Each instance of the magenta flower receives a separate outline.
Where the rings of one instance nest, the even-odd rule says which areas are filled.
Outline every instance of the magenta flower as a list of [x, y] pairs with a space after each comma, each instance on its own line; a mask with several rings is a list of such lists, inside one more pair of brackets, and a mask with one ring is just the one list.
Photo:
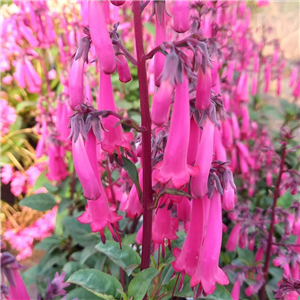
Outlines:
[[[131, 189], [124, 207], [124, 211], [126, 211], [127, 215], [131, 218], [138, 217], [142, 214], [143, 210], [139, 197], [136, 187], [136, 185], [133, 185]], [[139, 181], [140, 183], [142, 191], [143, 189], [142, 185], [143, 179], [143, 170], [141, 169], [139, 173]]]
[[[75, 170], [78, 177], [83, 188], [84, 193], [84, 197], [90, 200], [95, 200], [99, 198], [101, 194], [101, 190], [98, 182], [96, 178], [84, 144], [83, 136], [79, 135], [77, 142], [72, 141], [72, 152]], [[96, 164], [97, 166], [97, 161]]]
[[132, 78], [131, 75], [130, 70], [126, 59], [123, 54], [121, 54], [118, 56], [117, 63], [117, 68], [119, 76], [119, 80], [124, 83], [130, 82]]
[[70, 128], [68, 128], [69, 119], [68, 119], [72, 114], [72, 112], [69, 106], [66, 102], [61, 102], [59, 101], [57, 105], [56, 112], [57, 116], [56, 129], [59, 134], [60, 134], [60, 139], [65, 142], [70, 134]]
[[[116, 241], [120, 239], [116, 235], [115, 231], [118, 230], [118, 221], [122, 219], [122, 216], [119, 216], [114, 212], [115, 208], [114, 206], [109, 206], [107, 197], [104, 190], [101, 182], [99, 173], [98, 168], [96, 146], [96, 138], [92, 132], [90, 131], [88, 135], [88, 140], [86, 141], [85, 150], [80, 145], [81, 151], [78, 152], [78, 162], [81, 163], [81, 168], [83, 167], [88, 168], [88, 174], [86, 173], [87, 178], [91, 178], [93, 185], [90, 189], [95, 189], [93, 194], [99, 193], [100, 196], [94, 200], [89, 200], [84, 213], [76, 219], [81, 223], [86, 224], [90, 223], [91, 228], [92, 232], [100, 232], [103, 243], [105, 243], [105, 239], [104, 230], [107, 225]], [[84, 160], [86, 164], [82, 164], [82, 153], [85, 153], [86, 157]], [[75, 168], [77, 173], [77, 169], [74, 161]], [[82, 142], [83, 143], [82, 137], [80, 136]], [[73, 153], [73, 159], [75, 159]], [[81, 173], [83, 170], [80, 170]], [[87, 182], [84, 183], [87, 185]]]
[[214, 139], [214, 134], [215, 126], [209, 118], [207, 118], [203, 126], [203, 130], [200, 142], [196, 159], [195, 164], [200, 167], [200, 171], [198, 175], [192, 178], [191, 183], [191, 188], [192, 196], [197, 199], [202, 198], [207, 194], [208, 188], [207, 184], [213, 155]]
[[189, 9], [190, 11], [189, 5], [189, 1], [174, 1], [173, 14], [173, 27], [175, 31], [179, 33], [183, 33], [187, 31], [190, 27], [189, 16]]
[[52, 181], [60, 181], [66, 178], [67, 175], [69, 174], [67, 170], [67, 166], [65, 162], [64, 161], [65, 151], [61, 143], [56, 140], [52, 139], [52, 137], [50, 137], [47, 142], [46, 146], [47, 152], [47, 154], [49, 158], [48, 167], [49, 165], [49, 171], [47, 175], [48, 179]]
[[170, 106], [172, 98], [174, 87], [178, 80], [179, 74], [178, 70], [179, 66], [179, 59], [177, 55], [172, 51], [166, 58], [163, 71], [161, 75], [161, 83], [158, 92], [154, 95], [153, 100], [151, 111], [151, 116], [153, 123], [159, 126], [167, 123], [169, 119]]
[[105, 20], [104, 7], [106, 1], [89, 1], [88, 12], [89, 28], [93, 45], [94, 45], [96, 52], [100, 65], [101, 70], [106, 74], [110, 74], [114, 72], [117, 66], [116, 59], [112, 43], [107, 28]]
[[203, 242], [206, 219], [206, 214], [209, 208], [210, 201], [206, 196], [202, 199], [193, 199], [192, 201], [191, 220], [188, 227], [187, 236], [185, 240], [181, 250], [177, 248], [173, 249], [173, 254], [176, 260], [172, 264], [173, 269], [177, 272], [182, 272], [188, 274], [189, 276], [193, 276], [195, 272], [197, 267], [200, 254], [202, 250], [202, 246]]
[[203, 248], [199, 259], [197, 268], [191, 280], [191, 286], [196, 286], [194, 285], [200, 284], [206, 294], [212, 294], [214, 291], [216, 286], [216, 282], [222, 285], [227, 285], [229, 281], [226, 275], [223, 270], [219, 268], [219, 259], [221, 247], [222, 239], [222, 214], [221, 201], [220, 194], [214, 190], [211, 201], [209, 213], [209, 217], [207, 223], [207, 228], [204, 240]]
[[229, 211], [233, 210], [235, 205], [235, 199], [234, 195], [236, 190], [236, 187], [234, 183], [232, 172], [228, 170], [225, 170], [223, 174], [223, 191], [222, 202], [222, 206], [224, 210]]
[[169, 248], [171, 248], [171, 241], [177, 239], [176, 230], [178, 226], [178, 220], [175, 218], [171, 218], [171, 210], [168, 210], [167, 206], [164, 206], [166, 207], [157, 210], [156, 214], [154, 214], [154, 217], [152, 227], [152, 239], [154, 243], [154, 248], [157, 244], [162, 246], [162, 255], [164, 258], [165, 250], [165, 238], [168, 242]]
[[239, 78], [236, 90], [236, 97], [238, 101], [243, 101], [248, 102], [248, 73], [244, 72], [242, 74], [241, 72], [240, 78]]
[[234, 252], [237, 246], [239, 235], [241, 228], [241, 224], [239, 223], [237, 223], [233, 228], [229, 236], [227, 243], [225, 247], [228, 252]]
[[11, 165], [9, 164], [5, 164], [1, 167], [1, 171], [0, 178], [1, 176], [1, 181], [3, 184], [7, 184], [12, 180], [13, 176], [13, 169]]
[[189, 180], [191, 175], [196, 175], [199, 171], [198, 167], [187, 166], [187, 157], [189, 137], [190, 128], [189, 105], [188, 79], [184, 73], [182, 84], [178, 83], [175, 93], [175, 98], [169, 134], [163, 161], [159, 169], [156, 179], [163, 183], [167, 183], [170, 179], [175, 188], [179, 188], [186, 184]]
[[240, 300], [240, 289], [242, 284], [242, 280], [241, 276], [237, 275], [237, 277], [233, 286], [233, 290], [232, 288], [231, 294], [232, 300]]
[[[101, 143], [101, 146], [103, 150], [111, 154], [116, 150], [120, 154], [119, 146], [128, 150], [132, 149], [131, 148], [129, 142], [133, 137], [132, 133], [123, 133], [121, 124], [115, 127], [116, 123], [120, 120], [116, 117], [111, 115], [111, 116], [102, 119], [102, 123], [105, 129], [103, 132], [103, 139]], [[110, 110], [117, 113], [117, 109], [114, 101], [113, 92], [110, 75], [107, 75], [100, 71], [100, 88], [99, 97], [97, 100], [97, 105], [99, 110]]]
[[50, 282], [48, 278], [46, 293], [45, 298], [48, 299], [52, 299], [59, 296], [63, 296], [66, 295], [66, 291], [63, 289], [70, 285], [69, 283], [65, 283], [64, 280], [66, 274], [64, 273], [66, 272], [62, 272], [60, 276], [58, 272], [55, 273], [55, 278], [53, 279], [51, 283]]
[[190, 220], [191, 216], [191, 202], [188, 198], [184, 197], [183, 196], [181, 200], [178, 204], [177, 202], [177, 217], [179, 221], [184, 221], [182, 222], [186, 223]]
[[294, 67], [291, 74], [290, 79], [289, 86], [292, 87], [293, 87], [294, 83], [296, 82], [298, 71], [298, 67]]
[[26, 191], [26, 185], [25, 187], [26, 178], [20, 171], [16, 171], [14, 174], [14, 177], [11, 182], [11, 191], [13, 195], [17, 197], [21, 195], [22, 193]]
[[201, 110], [205, 110], [207, 108], [211, 105], [211, 96], [212, 78], [211, 71], [209, 67], [207, 66], [204, 74], [201, 65], [198, 70], [197, 88], [196, 91], [196, 107]]
[[196, 122], [195, 121], [193, 115], [190, 119], [190, 135], [189, 140], [188, 153], [187, 160], [188, 164], [193, 165], [195, 162], [198, 149], [199, 145], [200, 137], [200, 129]]

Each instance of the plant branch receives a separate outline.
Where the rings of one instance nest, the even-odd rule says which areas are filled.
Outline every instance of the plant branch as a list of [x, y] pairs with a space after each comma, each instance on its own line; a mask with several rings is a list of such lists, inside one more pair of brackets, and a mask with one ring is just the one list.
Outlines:
[[277, 205], [277, 201], [280, 195], [280, 185], [282, 176], [284, 169], [285, 160], [287, 152], [286, 149], [286, 143], [284, 143], [283, 146], [283, 151], [281, 159], [280, 166], [279, 174], [277, 179], [273, 202], [271, 217], [270, 230], [269, 228], [268, 242], [266, 252], [266, 257], [263, 270], [264, 276], [264, 283], [259, 293], [260, 299], [266, 299], [266, 289], [265, 291], [266, 286], [269, 269], [270, 264], [271, 250], [273, 242], [272, 239], [273, 239], [275, 220], [275, 209]]
[[141, 1], [133, 1], [134, 26], [137, 57], [137, 65], [139, 85], [140, 97], [141, 114], [142, 126], [146, 127], [142, 134], [142, 152], [143, 174], [143, 194], [142, 198], [143, 204], [143, 227], [142, 250], [141, 270], [148, 268], [150, 264], [152, 233], [152, 212], [151, 208], [152, 204], [152, 172], [151, 147], [151, 121], [149, 107], [149, 102], [147, 78], [146, 67], [144, 58], [143, 35], [143, 31], [141, 16]]

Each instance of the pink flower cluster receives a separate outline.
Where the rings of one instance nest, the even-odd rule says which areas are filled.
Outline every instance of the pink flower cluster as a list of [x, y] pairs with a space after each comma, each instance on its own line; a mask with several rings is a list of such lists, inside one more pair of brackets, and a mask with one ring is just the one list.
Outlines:
[[[22, 194], [26, 194], [28, 188], [32, 188], [40, 174], [44, 171], [45, 167], [44, 163], [40, 163], [30, 167], [26, 170], [24, 174], [19, 171], [14, 171], [11, 165], [6, 164], [1, 167], [1, 171], [0, 175], [1, 179], [4, 184], [9, 184], [10, 182], [11, 190], [12, 194], [17, 197]], [[41, 193], [45, 193], [46, 189], [42, 187], [33, 192], [36, 194]]]
[[20, 230], [13, 229], [7, 230], [4, 234], [4, 238], [10, 243], [11, 247], [18, 251], [17, 260], [22, 260], [27, 258], [32, 255], [33, 243], [38, 240], [41, 240], [51, 235], [54, 229], [57, 209], [55, 206], [52, 210], [47, 213], [42, 217], [35, 221], [32, 225]]
[[3, 136], [9, 132], [10, 125], [14, 124], [14, 121], [15, 123], [17, 117], [15, 109], [9, 105], [6, 99], [0, 99], [0, 112], [1, 110], [0, 119], [0, 130], [1, 136]]

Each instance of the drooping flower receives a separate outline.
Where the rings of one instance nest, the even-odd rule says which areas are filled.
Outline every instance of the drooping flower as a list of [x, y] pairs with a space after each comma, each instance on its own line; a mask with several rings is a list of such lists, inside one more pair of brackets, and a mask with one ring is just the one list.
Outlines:
[[187, 31], [190, 27], [189, 14], [190, 7], [189, 9], [189, 1], [174, 1], [173, 14], [173, 27], [175, 31], [179, 33], [183, 33]]
[[96, 52], [100, 65], [101, 70], [106, 74], [111, 74], [115, 71], [117, 66], [116, 59], [113, 47], [112, 42], [109, 35], [106, 24], [104, 10], [104, 6], [108, 3], [104, 3], [108, 1], [89, 1], [88, 8], [88, 14], [89, 26], [92, 42], [95, 48]]
[[195, 164], [200, 167], [200, 171], [198, 175], [192, 178], [191, 183], [191, 188], [192, 196], [197, 199], [202, 198], [207, 194], [208, 190], [208, 186], [207, 184], [211, 165], [213, 153], [213, 148], [214, 134], [215, 126], [209, 118], [207, 118], [203, 126], [203, 130], [200, 142], [196, 159]]
[[189, 105], [188, 79], [184, 73], [182, 84], [178, 83], [175, 93], [175, 98], [168, 140], [165, 150], [164, 158], [157, 175], [157, 180], [163, 183], [167, 183], [170, 179], [175, 188], [181, 187], [189, 181], [190, 175], [195, 176], [199, 171], [198, 167], [192, 167], [187, 164], [187, 157], [189, 137], [190, 128]]
[[119, 76], [119, 80], [124, 83], [130, 82], [132, 78], [131, 75], [130, 70], [126, 59], [123, 54], [121, 54], [118, 56], [117, 63], [117, 68]]
[[182, 272], [187, 274], [192, 277], [195, 272], [197, 267], [200, 254], [202, 250], [202, 246], [205, 233], [206, 219], [206, 214], [209, 209], [210, 201], [206, 196], [202, 199], [193, 199], [192, 201], [191, 220], [188, 227], [187, 236], [185, 240], [181, 250], [177, 248], [173, 249], [173, 254], [176, 260], [172, 264], [173, 269], [177, 272]]
[[8, 297], [6, 295], [6, 300], [30, 300], [30, 298], [25, 285], [21, 276], [19, 272], [19, 270], [21, 267], [17, 262], [13, 256], [7, 252], [5, 252], [0, 254], [1, 260], [1, 272], [2, 276], [4, 274], [9, 284]]
[[78, 104], [86, 102], [84, 98], [83, 76], [84, 74], [84, 64], [88, 62], [88, 54], [90, 46], [90, 40], [87, 36], [80, 39], [78, 48], [75, 55], [71, 69], [69, 75], [69, 96], [70, 94], [69, 103], [70, 107], [74, 110], [78, 109]]
[[169, 54], [168, 54], [165, 60], [164, 67], [163, 71], [161, 75], [161, 83], [158, 92], [154, 95], [151, 110], [151, 117], [153, 123], [159, 126], [163, 125], [167, 123], [169, 119], [170, 103], [171, 105], [172, 96], [175, 84], [178, 82], [181, 74], [179, 70], [180, 68], [180, 62], [178, 56], [173, 51]]
[[202, 287], [206, 294], [211, 294], [214, 292], [217, 282], [222, 285], [227, 285], [229, 281], [223, 270], [219, 268], [219, 259], [221, 247], [222, 239], [222, 214], [221, 201], [220, 194], [215, 190], [210, 201], [211, 201], [209, 213], [209, 217], [207, 223], [207, 229], [204, 240], [203, 248], [200, 255], [197, 268], [191, 280], [191, 285], [192, 287], [198, 284]]
[[85, 197], [90, 200], [95, 200], [99, 198], [101, 194], [101, 190], [97, 179], [95, 175], [88, 155], [85, 147], [83, 137], [79, 134], [78, 140], [72, 142], [72, 152], [75, 170], [78, 177], [83, 188], [84, 194]]
[[162, 247], [162, 254], [164, 258], [165, 250], [165, 240], [167, 240], [170, 249], [171, 247], [171, 241], [177, 239], [177, 236], [175, 231], [177, 228], [178, 224], [178, 220], [175, 218], [171, 218], [171, 210], [168, 210], [168, 206], [165, 206], [165, 207], [157, 210], [156, 214], [154, 214], [152, 229], [152, 239], [154, 243], [154, 244], [161, 245]]
[[200, 110], [204, 110], [210, 106], [211, 104], [211, 96], [212, 78], [211, 71], [210, 67], [206, 67], [205, 73], [203, 72], [202, 67], [201, 65], [198, 70], [197, 88], [196, 91], [196, 107]]
[[[103, 128], [107, 129], [103, 132], [103, 139], [101, 143], [101, 146], [103, 150], [111, 154], [116, 150], [119, 154], [119, 147], [126, 148], [124, 149], [130, 150], [130, 146], [129, 142], [133, 137], [132, 133], [123, 133], [121, 124], [115, 127], [116, 123], [120, 120], [116, 117], [111, 115], [102, 119]], [[97, 100], [97, 106], [99, 110], [109, 110], [117, 113], [117, 110], [114, 99], [110, 75], [107, 75], [100, 71], [100, 89], [99, 96]]]

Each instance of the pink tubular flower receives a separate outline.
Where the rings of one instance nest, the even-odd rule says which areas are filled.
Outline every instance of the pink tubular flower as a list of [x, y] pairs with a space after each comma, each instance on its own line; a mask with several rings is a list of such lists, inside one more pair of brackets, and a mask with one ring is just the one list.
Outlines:
[[190, 27], [189, 16], [189, 1], [174, 1], [173, 14], [173, 27], [175, 31], [179, 33], [183, 33], [187, 31]]
[[76, 60], [75, 57], [69, 74], [69, 96], [70, 94], [69, 103], [70, 106], [74, 111], [80, 103], [84, 103], [83, 88], [83, 82], [84, 64], [84, 60], [80, 58]]
[[175, 188], [183, 187], [189, 180], [191, 175], [196, 175], [199, 169], [187, 165], [188, 142], [190, 129], [189, 112], [189, 104], [188, 79], [184, 73], [182, 84], [178, 83], [175, 93], [175, 98], [169, 134], [169, 136], [165, 150], [164, 158], [157, 176], [157, 180], [163, 183], [166, 183], [171, 180]]
[[116, 61], [115, 55], [113, 47], [106, 25], [104, 12], [103, 7], [105, 1], [89, 1], [88, 12], [89, 27], [91, 36], [92, 42], [95, 48], [99, 61], [101, 70], [106, 74], [110, 74], [114, 72], [117, 66]]
[[10, 285], [9, 290], [9, 294], [10, 296], [6, 299], [9, 300], [30, 300], [26, 287], [20, 274], [18, 269], [13, 268], [12, 270], [13, 274], [14, 281], [16, 286]]
[[165, 250], [164, 243], [165, 245], [165, 239], [167, 239], [169, 247], [170, 249], [171, 247], [171, 242], [169, 241], [177, 239], [177, 236], [175, 230], [177, 229], [178, 223], [177, 219], [175, 218], [171, 218], [171, 210], [168, 210], [167, 206], [163, 207], [165, 208], [159, 209], [158, 209], [156, 214], [154, 216], [152, 228], [152, 239], [154, 243], [162, 246], [162, 254], [164, 258]]
[[256, 4], [257, 4], [258, 7], [261, 7], [269, 5], [269, 2], [271, 1], [267, 0], [257, 0]]
[[98, 182], [93, 171], [87, 152], [85, 148], [83, 137], [80, 134], [76, 142], [72, 141], [72, 151], [74, 163], [75, 170], [78, 177], [83, 188], [84, 194], [85, 197], [90, 200], [94, 200], [99, 198], [101, 194], [101, 190]]
[[225, 170], [223, 174], [223, 187], [224, 185], [223, 192], [222, 200], [223, 208], [224, 210], [229, 211], [233, 210], [235, 205], [235, 199], [234, 195], [235, 193], [236, 187], [234, 183], [232, 172], [228, 170]]
[[232, 300], [240, 300], [240, 295], [241, 281], [238, 275], [233, 286], [233, 288], [231, 292], [231, 294]]
[[177, 82], [178, 76], [178, 72], [179, 60], [177, 55], [173, 51], [166, 57], [163, 71], [161, 77], [161, 83], [158, 92], [154, 95], [153, 100], [151, 111], [151, 116], [153, 123], [159, 126], [167, 123], [169, 119], [169, 113], [172, 97], [174, 86]]
[[222, 214], [221, 201], [220, 194], [214, 190], [211, 201], [210, 208], [209, 217], [207, 223], [207, 229], [206, 234], [204, 240], [203, 248], [199, 259], [197, 268], [191, 280], [191, 287], [199, 284], [201, 285], [206, 294], [212, 294], [214, 291], [216, 286], [216, 282], [222, 285], [227, 285], [229, 281], [223, 270], [219, 268], [219, 259], [221, 247], [222, 239]]
[[47, 175], [48, 179], [52, 181], [60, 181], [64, 179], [65, 179], [68, 174], [66, 162], [65, 164], [64, 159], [65, 151], [64, 149], [60, 143], [54, 140], [52, 140], [52, 142], [50, 137], [48, 142], [46, 146], [47, 150], [47, 154], [49, 158], [49, 172]]
[[229, 236], [227, 243], [225, 247], [228, 252], [232, 252], [235, 251], [237, 244], [239, 236], [239, 235], [241, 228], [241, 224], [239, 223], [237, 223], [233, 228]]
[[202, 198], [207, 194], [208, 190], [207, 184], [213, 155], [214, 135], [215, 126], [209, 118], [207, 118], [203, 126], [203, 129], [196, 159], [195, 164], [200, 167], [200, 171], [198, 175], [192, 178], [191, 183], [191, 188], [192, 196], [197, 199]]
[[290, 79], [289, 86], [292, 87], [296, 81], [298, 72], [298, 67], [294, 67], [294, 68], [291, 74]]
[[6, 164], [1, 167], [1, 171], [0, 178], [1, 176], [1, 181], [3, 184], [7, 184], [12, 180], [13, 176], [13, 169], [11, 165], [10, 164]]
[[[106, 131], [103, 131], [103, 139], [101, 143], [101, 146], [103, 150], [111, 154], [116, 150], [119, 154], [119, 147], [122, 147], [130, 151], [130, 146], [129, 141], [133, 139], [132, 133], [123, 133], [121, 123], [116, 128], [115, 125], [119, 120], [116, 116], [110, 116], [102, 119], [102, 123]], [[97, 100], [97, 105], [99, 110], [110, 110], [117, 113], [117, 110], [113, 96], [113, 92], [110, 75], [107, 75], [100, 71], [100, 88], [99, 97]]]
[[196, 95], [196, 107], [201, 110], [205, 110], [207, 108], [211, 105], [211, 88], [212, 84], [211, 71], [209, 67], [207, 65], [205, 72], [204, 74], [202, 68], [203, 67], [199, 67], [198, 72], [197, 86]]
[[184, 221], [182, 222], [186, 223], [190, 220], [191, 214], [191, 202], [188, 198], [184, 197], [183, 196], [181, 200], [178, 204], [177, 202], [177, 217], [179, 221]]
[[151, 110], [151, 116], [153, 123], [159, 126], [167, 123], [169, 119], [169, 113], [171, 100], [173, 92], [173, 88], [174, 89], [172, 85], [168, 80], [164, 80], [161, 84], [159, 89], [157, 93], [155, 94], [153, 98], [153, 102]]
[[177, 272], [182, 272], [187, 274], [192, 277], [195, 272], [198, 262], [203, 241], [205, 224], [206, 216], [205, 218], [206, 211], [206, 207], [210, 205], [210, 200], [206, 197], [203, 199], [192, 199], [191, 221], [190, 221], [186, 239], [185, 240], [181, 250], [177, 248], [173, 249], [173, 254], [176, 260], [172, 264], [173, 269]]
[[193, 165], [195, 162], [198, 149], [199, 145], [200, 135], [200, 129], [198, 125], [196, 123], [193, 116], [192, 116], [190, 120], [190, 135], [189, 140], [188, 153], [187, 160], [188, 164]]
[[253, 74], [252, 79], [251, 93], [253, 96], [257, 94], [257, 74]]
[[29, 60], [27, 59], [25, 59], [25, 65], [26, 79], [29, 91], [34, 93], [40, 91], [40, 88], [42, 84], [42, 81], [40, 77]]
[[16, 63], [16, 70], [14, 74], [14, 78], [17, 82], [19, 86], [19, 87], [24, 88], [26, 87], [25, 70], [25, 63], [23, 61], [19, 60]]
[[131, 75], [130, 70], [126, 59], [123, 54], [122, 54], [118, 56], [117, 64], [117, 68], [119, 76], [119, 80], [124, 83], [130, 82], [132, 78]]
[[[108, 200], [102, 185], [99, 174], [97, 161], [96, 144], [96, 139], [93, 133], [89, 131], [88, 138], [86, 148], [87, 161], [93, 170], [89, 169], [89, 177], [91, 177], [93, 181], [96, 180], [100, 191], [101, 196], [94, 200], [89, 200], [84, 213], [79, 217], [77, 219], [79, 222], [85, 224], [90, 223], [91, 228], [92, 232], [100, 232], [102, 241], [104, 244], [106, 239], [104, 234], [104, 230], [107, 225], [112, 234], [115, 240], [119, 240], [114, 231], [114, 229], [118, 229], [118, 221], [122, 219], [122, 216], [119, 216], [114, 212], [115, 208], [114, 206], [110, 207], [108, 203]], [[85, 167], [88, 165], [86, 162]], [[80, 160], [82, 165], [82, 160]]]
[[271, 69], [270, 65], [267, 65], [265, 68], [265, 83], [264, 92], [267, 93], [268, 93], [269, 89], [270, 82], [271, 78]]
[[[165, 11], [164, 13], [165, 7], [165, 1], [155, 1], [154, 0], [153, 5], [155, 5], [156, 17], [156, 21], [155, 23], [156, 27], [155, 42], [155, 46], [157, 46], [161, 44], [166, 41], [166, 32], [165, 15]], [[154, 68], [155, 84], [156, 86], [160, 86], [160, 76], [163, 70], [165, 61], [166, 58], [164, 54], [157, 52], [154, 57]]]
[[[128, 198], [124, 207], [124, 211], [126, 211], [127, 215], [131, 218], [138, 217], [142, 214], [143, 210], [136, 187], [136, 185], [133, 185], [130, 191]], [[143, 170], [141, 169], [139, 173], [139, 181], [141, 185], [141, 189], [143, 190], [142, 186], [143, 178]]]
[[298, 81], [296, 85], [294, 90], [293, 91], [293, 95], [295, 98], [299, 98], [300, 96], [300, 77], [299, 75]]
[[70, 117], [72, 114], [72, 112], [69, 106], [66, 102], [61, 102], [59, 101], [57, 105], [57, 109], [56, 110], [57, 116], [56, 129], [59, 134], [60, 134], [60, 139], [65, 142], [70, 134], [70, 128], [68, 128], [69, 119], [67, 118]]
[[248, 73], [243, 72], [240, 76], [240, 78], [239, 78], [236, 90], [236, 96], [238, 101], [243, 101], [248, 102]]

